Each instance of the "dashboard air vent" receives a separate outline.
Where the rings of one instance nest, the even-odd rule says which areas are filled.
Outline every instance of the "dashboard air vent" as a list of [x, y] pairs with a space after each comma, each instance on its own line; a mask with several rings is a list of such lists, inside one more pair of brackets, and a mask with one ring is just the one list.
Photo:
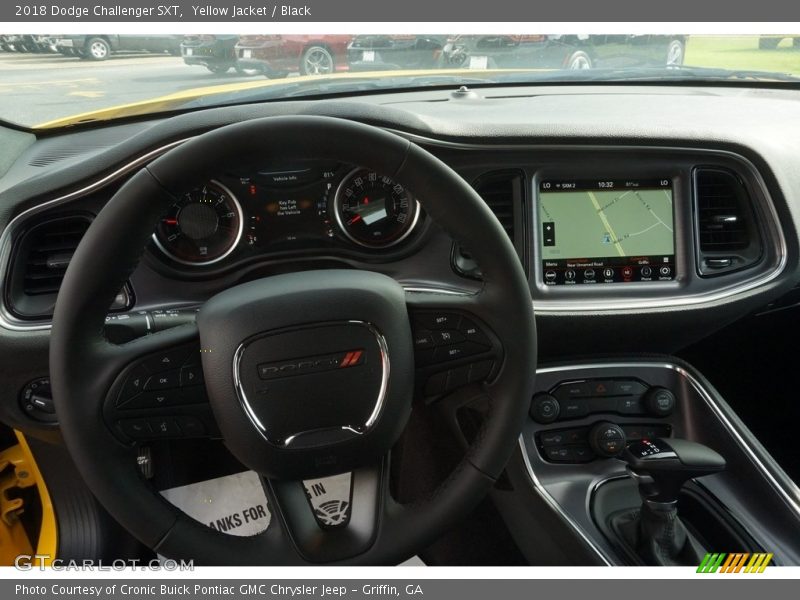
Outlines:
[[695, 201], [696, 227], [699, 251], [699, 259], [698, 270], [702, 276], [711, 276], [728, 272], [749, 266], [758, 260], [761, 254], [761, 247], [750, 195], [742, 180], [734, 173], [728, 170], [713, 168], [698, 168], [695, 172]]
[[473, 186], [495, 215], [511, 239], [515, 240], [515, 205], [520, 198], [522, 176], [518, 171], [504, 171], [486, 174], [476, 181]]
[[31, 296], [57, 293], [72, 256], [89, 225], [88, 220], [81, 218], [68, 218], [47, 222], [31, 230], [27, 255], [24, 257], [23, 272], [23, 290], [25, 294]]
[[697, 202], [698, 226], [700, 237], [700, 246], [703, 251], [728, 251], [741, 249], [748, 245], [748, 229], [744, 214], [747, 210], [748, 197], [740, 182], [733, 174], [725, 171], [699, 170], [697, 174]]
[[48, 317], [52, 314], [58, 292], [68, 265], [79, 243], [89, 226], [90, 217], [82, 215], [71, 215], [47, 220], [34, 225], [24, 232], [15, 245], [11, 258], [10, 274], [5, 291], [7, 305], [16, 316], [25, 319]]
[[[486, 173], [473, 182], [474, 188], [495, 215], [513, 243], [518, 253], [522, 258], [522, 236], [517, 236], [518, 227], [522, 221], [522, 216], [524, 192], [524, 175], [522, 171], [516, 170], [505, 170]], [[454, 245], [453, 258], [453, 266], [458, 273], [464, 276], [474, 278], [480, 278], [480, 273], [472, 258], [468, 249], [459, 245]]]

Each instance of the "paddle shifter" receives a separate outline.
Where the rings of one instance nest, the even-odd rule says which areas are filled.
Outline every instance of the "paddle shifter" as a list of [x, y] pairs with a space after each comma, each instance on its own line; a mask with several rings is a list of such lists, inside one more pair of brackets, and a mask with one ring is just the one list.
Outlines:
[[706, 551], [688, 531], [678, 517], [677, 502], [679, 492], [687, 480], [722, 471], [726, 464], [724, 458], [713, 450], [700, 444], [681, 439], [656, 439], [632, 442], [619, 457], [627, 463], [629, 472], [637, 483], [642, 500], [641, 510], [629, 522], [629, 526], [620, 523], [620, 529], [624, 537], [647, 565], [697, 565]]

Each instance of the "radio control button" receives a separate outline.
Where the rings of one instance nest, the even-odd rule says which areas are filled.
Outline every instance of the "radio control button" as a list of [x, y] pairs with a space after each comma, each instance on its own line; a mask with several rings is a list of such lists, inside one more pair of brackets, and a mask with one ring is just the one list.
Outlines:
[[533, 398], [530, 410], [530, 416], [539, 423], [544, 424], [552, 423], [559, 417], [560, 407], [558, 400], [548, 394], [538, 394]]

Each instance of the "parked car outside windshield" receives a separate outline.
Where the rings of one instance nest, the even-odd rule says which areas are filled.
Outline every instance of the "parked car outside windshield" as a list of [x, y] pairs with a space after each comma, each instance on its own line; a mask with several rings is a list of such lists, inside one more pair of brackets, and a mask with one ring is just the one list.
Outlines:
[[258, 33], [240, 34], [122, 34], [111, 31], [87, 35], [53, 33], [0, 35], [0, 72], [3, 76], [0, 120], [25, 127], [56, 128], [112, 119], [233, 104], [286, 99], [305, 99], [437, 87], [456, 90], [464, 85], [479, 94], [481, 86], [591, 83], [640, 84], [689, 82], [710, 85], [797, 85], [800, 81], [800, 34], [740, 35], [691, 35], [679, 31], [663, 34], [592, 34], [524, 32], [483, 34], [443, 31], [436, 33], [303, 35]]

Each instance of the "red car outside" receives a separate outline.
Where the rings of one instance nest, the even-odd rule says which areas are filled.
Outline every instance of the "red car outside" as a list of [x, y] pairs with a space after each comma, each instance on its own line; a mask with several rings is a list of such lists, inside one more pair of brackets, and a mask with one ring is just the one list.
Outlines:
[[295, 71], [303, 75], [327, 74], [347, 70], [346, 50], [353, 36], [345, 35], [242, 35], [235, 47], [237, 66], [243, 69], [256, 69], [262, 71], [268, 78], [281, 78]]

